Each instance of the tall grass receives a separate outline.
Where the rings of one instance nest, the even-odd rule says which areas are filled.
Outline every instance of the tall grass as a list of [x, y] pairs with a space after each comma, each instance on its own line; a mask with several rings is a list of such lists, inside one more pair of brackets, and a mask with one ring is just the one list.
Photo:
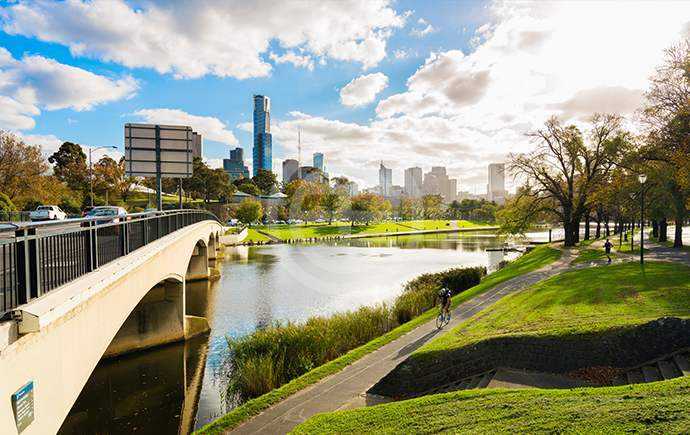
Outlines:
[[435, 305], [440, 287], [447, 286], [454, 295], [477, 285], [486, 272], [485, 268], [457, 268], [438, 273], [424, 274], [407, 283], [393, 305], [381, 304], [326, 316], [311, 317], [304, 323], [290, 322], [269, 327], [237, 339], [227, 338], [231, 365], [229, 384], [229, 393], [243, 400], [259, 396], [282, 385], [316, 367], [330, 361], [410, 320]]

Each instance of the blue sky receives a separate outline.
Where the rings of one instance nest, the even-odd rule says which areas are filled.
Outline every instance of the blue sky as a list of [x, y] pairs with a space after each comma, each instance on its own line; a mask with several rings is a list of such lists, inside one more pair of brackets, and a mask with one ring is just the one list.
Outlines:
[[[0, 2], [0, 44], [10, 55], [0, 54], [0, 96], [8, 102], [0, 112], [0, 128], [15, 131], [50, 150], [63, 139], [89, 146], [122, 145], [123, 123], [141, 121], [186, 123], [205, 134], [205, 157], [215, 167], [234, 145], [245, 147], [245, 156], [251, 156], [251, 96], [257, 92], [271, 97], [274, 134], [274, 169], [279, 172], [279, 160], [295, 156], [294, 142], [298, 125], [304, 132], [305, 154], [323, 150], [330, 173], [347, 175], [367, 186], [376, 184], [378, 160], [394, 168], [394, 184], [402, 184], [402, 171], [409, 166], [445, 165], [464, 190], [482, 190], [486, 165], [528, 145], [523, 133], [543, 122], [550, 113], [577, 120], [589, 109], [630, 113], [638, 106], [647, 75], [659, 59], [663, 48], [687, 32], [690, 15], [682, 3], [671, 3], [662, 11], [642, 2], [624, 12], [619, 3], [604, 4], [598, 12], [576, 4], [535, 2], [521, 5], [477, 1], [315, 2], [256, 3], [202, 1], [192, 10], [186, 2], [116, 1], [110, 2], [70, 0], [63, 2], [35, 1]], [[600, 41], [613, 30], [629, 38], [610, 41], [618, 51], [647, 55], [643, 60], [613, 60], [605, 73], [593, 75], [576, 70], [552, 55], [574, 48], [574, 55], [593, 56], [612, 47]], [[654, 10], [656, 35], [640, 40], [635, 29]], [[350, 88], [357, 106], [344, 104], [340, 92], [353, 80], [364, 77]], [[137, 34], [135, 21], [144, 16], [152, 32]], [[614, 26], [588, 17], [594, 12], [605, 17], [620, 17]], [[298, 56], [300, 64], [279, 61], [286, 53]], [[590, 107], [577, 100], [584, 95], [602, 105]], [[585, 20], [591, 29], [587, 37], [576, 30]], [[366, 93], [367, 84], [379, 92]]]

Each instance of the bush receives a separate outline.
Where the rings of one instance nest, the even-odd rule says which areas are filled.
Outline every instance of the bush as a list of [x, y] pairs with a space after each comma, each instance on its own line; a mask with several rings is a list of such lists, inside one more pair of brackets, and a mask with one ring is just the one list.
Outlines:
[[8, 196], [1, 192], [0, 193], [0, 212], [9, 212], [14, 211], [16, 210], [15, 206]]
[[335, 314], [328, 317], [312, 317], [302, 324], [288, 323], [269, 327], [237, 339], [227, 338], [232, 366], [229, 385], [229, 393], [238, 395], [243, 399], [257, 397], [282, 385], [316, 367], [334, 359], [359, 346], [390, 331], [436, 305], [438, 292], [442, 286], [448, 286], [454, 295], [477, 285], [486, 271], [484, 267], [451, 269], [443, 272], [424, 274], [406, 284], [401, 294], [396, 299], [392, 307], [385, 304], [359, 308], [358, 310]]

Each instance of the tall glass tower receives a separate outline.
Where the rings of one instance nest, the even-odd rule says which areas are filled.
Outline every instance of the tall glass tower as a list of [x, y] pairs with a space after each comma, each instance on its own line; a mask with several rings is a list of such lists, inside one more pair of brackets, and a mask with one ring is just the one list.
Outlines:
[[259, 170], [262, 169], [272, 171], [272, 137], [270, 131], [270, 98], [260, 95], [254, 95], [254, 109], [253, 116], [254, 136], [253, 159], [253, 174], [257, 175]]

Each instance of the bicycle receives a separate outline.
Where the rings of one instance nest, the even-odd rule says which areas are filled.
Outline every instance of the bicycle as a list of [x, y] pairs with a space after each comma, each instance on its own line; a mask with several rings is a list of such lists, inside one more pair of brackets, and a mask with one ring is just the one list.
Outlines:
[[442, 306], [440, 312], [436, 320], [436, 326], [439, 330], [449, 323], [451, 315], [449, 310], [446, 312]]

